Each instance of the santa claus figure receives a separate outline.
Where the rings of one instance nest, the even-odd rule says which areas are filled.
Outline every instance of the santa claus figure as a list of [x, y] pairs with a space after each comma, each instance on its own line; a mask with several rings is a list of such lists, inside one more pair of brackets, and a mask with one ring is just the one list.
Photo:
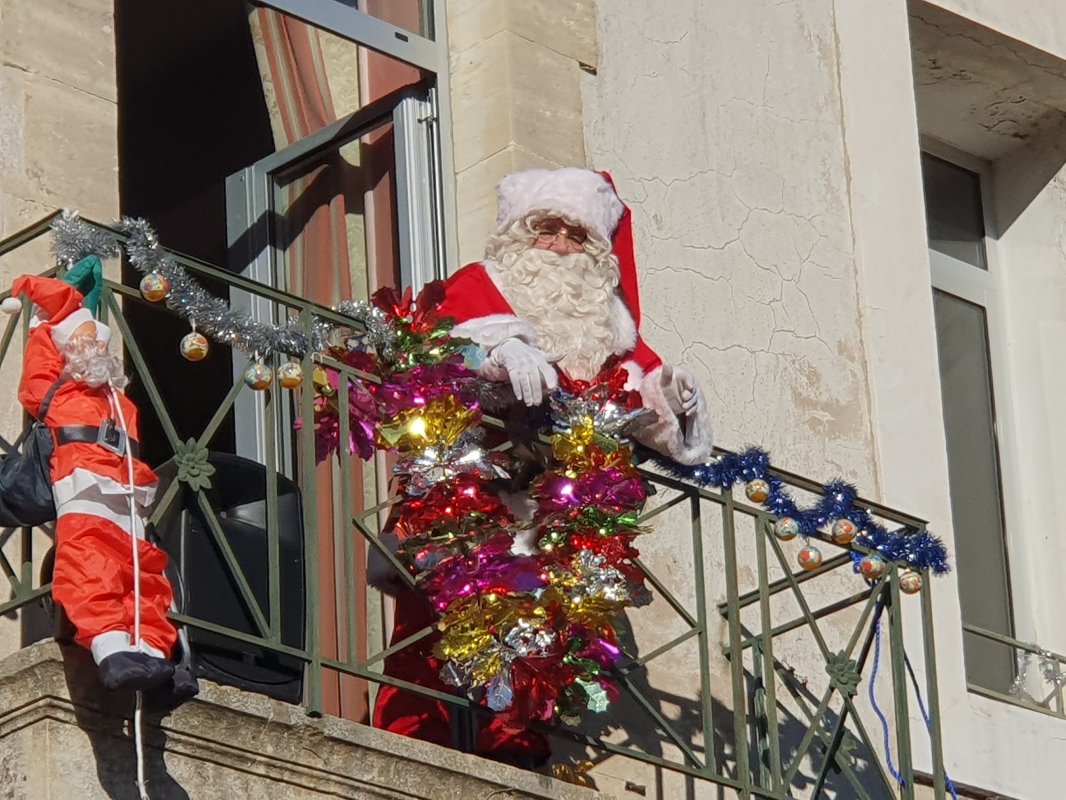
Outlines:
[[[479, 374], [490, 380], [509, 383], [520, 403], [537, 407], [558, 384], [560, 373], [578, 381], [591, 381], [604, 371], [623, 367], [628, 375], [627, 389], [638, 390], [644, 405], [657, 413], [657, 420], [636, 435], [642, 443], [684, 464], [700, 464], [712, 456], [712, 433], [705, 400], [694, 378], [687, 371], [665, 365], [639, 336], [640, 312], [630, 216], [607, 174], [574, 168], [528, 170], [506, 176], [498, 185], [497, 231], [489, 240], [484, 261], [463, 267], [448, 280], [439, 316], [454, 318], [453, 337], [469, 339], [476, 345]], [[449, 704], [383, 685], [375, 709], [376, 726], [446, 745], [456, 741]], [[478, 754], [530, 768], [544, 762], [550, 754], [546, 739], [535, 731], [510, 725], [502, 715], [478, 724], [473, 749]], [[444, 692], [452, 691], [438, 676], [441, 664], [433, 656], [434, 635], [392, 654], [385, 663], [389, 675]], [[387, 590], [397, 594], [395, 643], [437, 621], [427, 601], [405, 585], [394, 582]], [[534, 505], [521, 490], [500, 492], [518, 519], [528, 519]], [[534, 551], [532, 530], [528, 536], [517, 534], [512, 552], [520, 554]], [[371, 581], [384, 588], [389, 584], [371, 563]]]
[[44, 421], [53, 435], [55, 447], [50, 466], [57, 514], [52, 595], [77, 629], [76, 642], [91, 651], [104, 685], [110, 689], [145, 689], [173, 682], [174, 666], [169, 660], [178, 635], [166, 615], [174, 596], [165, 573], [167, 553], [145, 540], [144, 517], [156, 491], [156, 475], [137, 455], [138, 410], [122, 391], [127, 382], [120, 359], [108, 350], [110, 331], [84, 303], [97, 303], [102, 282], [100, 260], [93, 255], [79, 263], [64, 280], [22, 275], [12, 285], [12, 296], [3, 302], [3, 309], [11, 314], [21, 309], [20, 295], [26, 295], [34, 306], [19, 390], [20, 403], [35, 418], [49, 396]]
[[484, 353], [480, 374], [492, 380], [509, 381], [517, 397], [528, 405], [538, 405], [558, 383], [557, 369], [576, 380], [591, 380], [610, 364], [618, 362], [630, 375], [626, 388], [638, 390], [645, 406], [656, 411], [659, 419], [637, 436], [641, 442], [682, 463], [695, 464], [709, 459], [712, 449], [712, 432], [705, 401], [694, 378], [685, 370], [666, 366], [639, 336], [640, 307], [629, 209], [620, 201], [607, 174], [576, 168], [528, 170], [506, 176], [498, 185], [497, 231], [488, 244], [485, 261], [464, 267], [448, 280], [440, 314], [458, 322], [451, 335], [472, 340]]

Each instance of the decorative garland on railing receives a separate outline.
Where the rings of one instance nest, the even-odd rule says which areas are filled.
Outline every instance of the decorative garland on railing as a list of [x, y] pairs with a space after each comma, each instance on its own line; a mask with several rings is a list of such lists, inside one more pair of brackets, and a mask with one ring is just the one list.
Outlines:
[[[130, 262], [143, 276], [140, 285], [141, 294], [150, 302], [161, 302], [191, 324], [194, 333], [183, 342], [183, 354], [190, 357], [185, 341], [197, 342], [196, 361], [206, 356], [206, 343], [199, 343], [202, 334], [262, 360], [276, 353], [302, 357], [310, 349], [315, 352], [324, 350], [337, 325], [321, 319], [315, 319], [310, 342], [295, 317], [283, 324], [262, 321], [245, 312], [234, 309], [226, 301], [211, 294], [177, 262], [173, 255], [159, 245], [157, 233], [144, 219], [124, 217], [110, 226], [126, 236], [124, 244], [110, 232], [86, 223], [76, 212], [64, 211], [52, 225], [52, 250], [58, 261], [71, 265], [90, 253], [105, 258], [117, 258], [125, 250]], [[379, 309], [364, 301], [346, 301], [336, 306], [337, 313], [352, 318], [354, 325], [347, 335], [358, 337], [362, 346], [388, 354], [393, 346], [393, 332]]]
[[[778, 518], [774, 524], [775, 534], [784, 541], [799, 535], [808, 540], [826, 526], [830, 529], [829, 538], [841, 546], [854, 544], [872, 552], [851, 551], [855, 570], [872, 579], [880, 576], [888, 560], [905, 564], [912, 570], [900, 580], [905, 591], [916, 591], [921, 587], [919, 572], [929, 569], [935, 574], [945, 574], [949, 569], [946, 547], [939, 538], [927, 532], [906, 527], [890, 531], [872, 518], [866, 508], [856, 504], [858, 493], [854, 486], [841, 480], [834, 480], [824, 485], [821, 497], [809, 508], [799, 508], [782, 480], [773, 474], [768, 453], [756, 447], [752, 447], [740, 454], [726, 453], [710, 464], [685, 466], [658, 455], [652, 457], [652, 462], [669, 475], [701, 486], [729, 490], [739, 483], [744, 483], [747, 497]], [[805, 559], [801, 550], [801, 564], [809, 569], [820, 565], [820, 555], [814, 545], [808, 545], [809, 557]]]
[[[259, 361], [274, 352], [303, 356], [309, 349], [381, 378], [381, 383], [365, 382], [319, 366], [312, 377], [316, 455], [322, 461], [340, 448], [340, 392], [347, 392], [349, 415], [347, 450], [368, 459], [377, 448], [398, 454], [394, 470], [403, 497], [390, 522], [400, 541], [398, 555], [441, 616], [435, 654], [444, 661], [442, 679], [519, 722], [560, 719], [574, 723], [584, 711], [604, 711], [617, 691], [610, 675], [625, 659], [616, 625], [624, 609], [650, 602], [633, 542], [645, 530], [636, 524], [647, 496], [626, 437], [652, 412], [640, 408], [639, 396], [624, 389], [625, 372], [608, 370], [593, 383], [563, 381], [549, 402], [553, 466], [535, 482], [530, 495], [537, 508], [533, 521], [517, 520], [492, 483], [506, 477], [510, 459], [485, 447], [481, 408], [497, 391], [464, 364], [463, 341], [450, 339], [450, 322], [436, 317], [442, 286], [433, 283], [416, 299], [386, 288], [369, 303], [345, 302], [336, 310], [352, 319], [350, 328], [316, 319], [309, 338], [293, 319], [280, 325], [256, 320], [206, 292], [158, 242], [154, 232], [144, 220], [124, 219], [114, 225], [128, 238], [124, 246], [132, 264], [142, 273], [141, 294], [150, 301], [162, 301], [194, 326], [181, 350], [192, 361], [207, 355], [200, 331], [256, 357], [244, 380], [256, 390], [270, 386], [270, 371]], [[888, 532], [857, 503], [854, 486], [834, 480], [813, 508], [798, 508], [762, 450], [753, 448], [739, 455], [727, 454], [710, 464], [687, 467], [658, 456], [654, 461], [667, 473], [702, 486], [727, 490], [743, 481], [748, 498], [778, 517], [773, 528], [778, 538], [811, 537], [829, 525], [831, 539], [845, 548], [854, 542], [869, 552], [852, 551], [855, 568], [870, 580], [880, 575], [887, 558], [910, 566], [900, 577], [901, 589], [916, 592], [922, 584], [918, 570], [947, 571], [945, 548], [936, 537], [909, 529]], [[121, 253], [115, 237], [65, 213], [54, 225], [56, 258], [70, 263], [91, 252], [110, 258]], [[303, 385], [298, 363], [290, 362], [278, 369], [281, 385], [291, 389]], [[798, 555], [803, 568], [815, 569], [822, 554], [810, 543]]]
[[394, 471], [403, 500], [395, 506], [389, 526], [399, 539], [398, 555], [440, 616], [434, 653], [443, 663], [441, 679], [523, 725], [533, 720], [577, 720], [585, 711], [604, 711], [617, 692], [610, 673], [625, 659], [616, 629], [622, 610], [651, 600], [631, 542], [643, 531], [636, 523], [647, 494], [624, 436], [647, 415], [636, 396], [623, 390], [624, 372], [611, 373], [595, 384], [568, 382], [551, 399], [553, 467], [534, 483], [528, 497], [538, 507], [533, 521], [521, 522], [501, 500], [499, 481], [507, 479], [512, 457], [486, 449], [481, 419], [487, 384], [465, 365], [460, 350], [467, 343], [449, 338], [450, 321], [438, 319], [434, 311], [443, 294], [440, 284], [430, 284], [416, 300], [386, 288], [372, 298], [394, 332], [395, 349], [387, 356], [336, 343], [328, 352], [338, 360], [380, 376], [380, 385], [341, 378], [327, 369], [316, 382], [315, 427], [319, 458], [327, 457], [339, 444], [339, 398], [346, 381], [350, 402], [350, 450], [367, 456], [372, 445], [398, 454]]
[[[1060, 689], [1066, 685], [1066, 675], [1061, 668], [1060, 658], [1052, 651], [1041, 648], [1038, 654], [1038, 661], [1041, 679], [1046, 683], [1050, 684]], [[1013, 697], [1019, 698], [1025, 695], [1033, 654], [1030, 650], [1018, 649], [1015, 654], [1016, 666], [1016, 671], [1014, 679], [1009, 687], [1008, 694]]]

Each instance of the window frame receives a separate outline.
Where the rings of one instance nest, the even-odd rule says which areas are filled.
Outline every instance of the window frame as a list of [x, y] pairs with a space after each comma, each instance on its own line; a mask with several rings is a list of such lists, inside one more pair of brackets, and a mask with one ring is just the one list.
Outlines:
[[920, 151], [973, 173], [978, 176], [984, 231], [985, 269], [928, 248], [931, 287], [984, 308], [986, 317], [989, 370], [992, 385], [993, 429], [998, 467], [1006, 554], [1007, 599], [1011, 631], [1001, 632], [1013, 638], [1032, 636], [1032, 618], [1025, 610], [1031, 607], [1031, 594], [1019, 571], [1026, 560], [1022, 495], [1020, 483], [1020, 456], [1017, 445], [1010, 359], [1010, 340], [1002, 261], [996, 245], [999, 233], [995, 212], [993, 167], [987, 162], [934, 139], [922, 136], [920, 140]]
[[[328, 147], [341, 138], [352, 138], [390, 120], [394, 124], [397, 214], [400, 224], [397, 243], [402, 285], [417, 290], [431, 280], [444, 278], [458, 263], [457, 224], [450, 101], [450, 65], [445, 20], [445, 0], [427, 0], [434, 38], [425, 38], [354, 8], [351, 0], [254, 0], [256, 5], [268, 7], [417, 68], [431, 77], [419, 87], [409, 87], [377, 100], [322, 129], [275, 152], [231, 175], [226, 184], [227, 227], [233, 265], [245, 276], [271, 286], [277, 286], [277, 255], [272, 238], [273, 173]], [[267, 452], [261, 432], [266, 419], [265, 399], [257, 393], [238, 397], [235, 409], [237, 450], [243, 455], [266, 464]], [[277, 323], [274, 305], [243, 292], [233, 292], [230, 305], [247, 311], [254, 319]], [[284, 474], [292, 474], [293, 458], [287, 446], [276, 448], [275, 467]], [[234, 353], [233, 376], [239, 381], [250, 360]]]
[[[433, 38], [427, 38], [379, 19], [355, 8], [353, 0], [253, 0], [255, 5], [269, 7], [345, 39], [420, 69], [433, 77], [427, 93], [429, 107], [414, 120], [425, 125], [430, 157], [429, 166], [435, 176], [436, 228], [441, 238], [438, 244], [440, 263], [434, 266], [432, 274], [444, 276], [458, 267], [457, 220], [451, 109], [450, 64], [446, 23], [445, 0], [426, 0], [433, 29]], [[293, 148], [324, 133], [320, 131], [288, 147]], [[428, 271], [421, 279], [433, 279]], [[326, 130], [342, 125], [343, 119]], [[358, 115], [362, 108], [348, 118]]]

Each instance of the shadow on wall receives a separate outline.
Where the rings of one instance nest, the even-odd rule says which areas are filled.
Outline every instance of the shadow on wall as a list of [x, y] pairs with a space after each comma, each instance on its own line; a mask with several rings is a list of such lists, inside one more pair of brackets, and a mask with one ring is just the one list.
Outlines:
[[[719, 800], [728, 800], [737, 796], [734, 791], [691, 776], [671, 775], [671, 771], [663, 767], [630, 763], [597, 770], [616, 756], [584, 743], [581, 738], [600, 739], [659, 758], [677, 759], [679, 752], [636, 695], [667, 719], [682, 741], [700, 758], [706, 757], [701, 698], [651, 686], [646, 668], [629, 673], [632, 692], [623, 692], [604, 714], [589, 714], [579, 727], [557, 735], [553, 743], [553, 761], [575, 765], [586, 759], [595, 765], [592, 779], [598, 771], [625, 781], [625, 797], [643, 797], [652, 800], [700, 800], [713, 797]], [[837, 758], [848, 764], [870, 800], [892, 800], [896, 796], [884, 782], [876, 762], [880, 754], [869, 751], [847, 726]], [[738, 781], [733, 710], [712, 696], [710, 713], [714, 747], [710, 759], [717, 775]], [[788, 796], [809, 797], [815, 788], [829, 738], [840, 715], [829, 708], [788, 787]], [[795, 759], [810, 726], [796, 714], [798, 702], [786, 706], [778, 702], [778, 731], [782, 765], [789, 765]], [[761, 680], [746, 670], [744, 675], [748, 725], [747, 760], [757, 776], [760, 764], [768, 765], [768, 755], [759, 753], [755, 730], [758, 721], [754, 699]], [[818, 797], [827, 800], [848, 800], [858, 795], [855, 788], [836, 764], [831, 767]], [[802, 678], [790, 673], [778, 676], [778, 695], [798, 696], [809, 709], [816, 709], [821, 701]], [[631, 634], [624, 643], [629, 652], [636, 652]], [[723, 694], [728, 694], [728, 685], [718, 684]], [[654, 786], [643, 783], [652, 774]], [[684, 794], [678, 792], [683, 782]]]
[[[92, 749], [99, 785], [111, 800], [138, 800], [139, 794], [136, 784], [136, 754], [132, 728], [135, 700], [132, 692], [106, 692], [96, 678], [96, 668], [88, 651], [78, 645], [61, 645], [65, 675], [78, 725], [88, 738]], [[158, 726], [169, 711], [146, 709], [143, 717], [145, 740], [145, 778], [154, 800], [189, 800], [190, 796], [169, 773], [164, 758], [167, 737]]]
[[[1027, 142], [1025, 147], [993, 163], [993, 170], [995, 177], [995, 204], [997, 236], [1005, 234], [1037, 197], [1045, 191], [1063, 171], [1066, 161], [1066, 117], [1056, 127]], [[1066, 195], [1066, 188], [1059, 188], [1060, 196]], [[1058, 183], [1062, 187], [1061, 178]]]

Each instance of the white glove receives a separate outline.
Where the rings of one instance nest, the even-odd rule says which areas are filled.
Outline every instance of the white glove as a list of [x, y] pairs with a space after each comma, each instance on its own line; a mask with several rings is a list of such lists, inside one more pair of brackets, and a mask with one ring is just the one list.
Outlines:
[[541, 403], [546, 393], [555, 389], [558, 384], [557, 374], [551, 363], [563, 356], [548, 356], [540, 350], [518, 339], [511, 338], [504, 341], [492, 350], [488, 359], [504, 370], [509, 378], [516, 397], [528, 406], [535, 406]]
[[695, 416], [700, 399], [700, 391], [696, 379], [686, 370], [680, 367], [675, 368], [667, 364], [663, 364], [660, 377], [663, 393], [671, 410], [676, 416], [688, 418]]

